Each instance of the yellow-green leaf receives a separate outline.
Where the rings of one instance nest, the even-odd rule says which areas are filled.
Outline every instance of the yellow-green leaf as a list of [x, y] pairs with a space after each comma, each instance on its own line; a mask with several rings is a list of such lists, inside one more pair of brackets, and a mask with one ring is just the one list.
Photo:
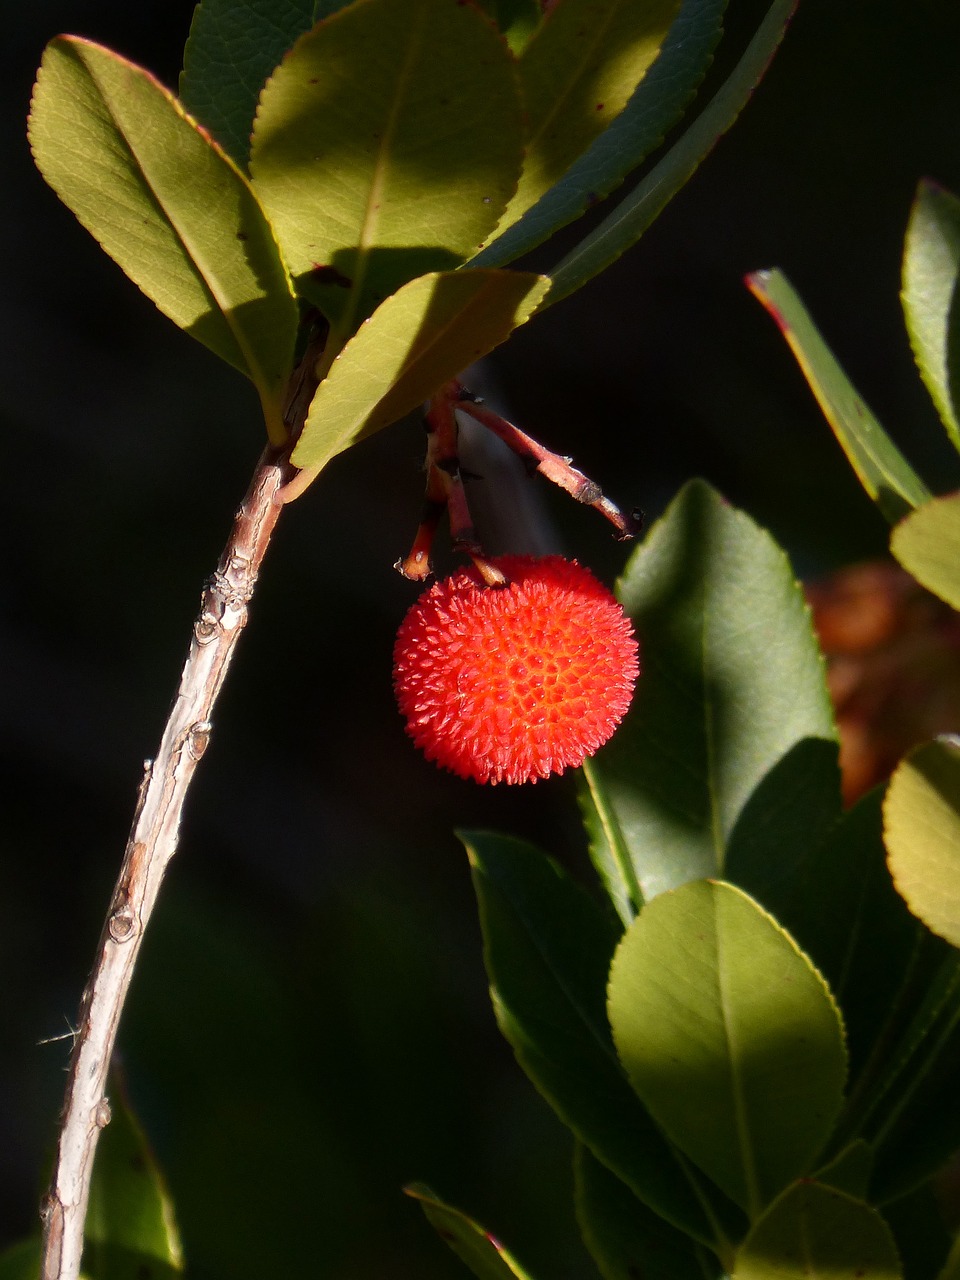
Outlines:
[[953, 741], [939, 740], [917, 748], [898, 766], [891, 780], [884, 804], [884, 825], [889, 867], [898, 890], [910, 908], [930, 929], [960, 948], [960, 746]]
[[499, 228], [510, 226], [548, 190], [624, 108], [657, 57], [679, 8], [679, 0], [562, 0], [550, 10], [522, 52], [519, 63], [529, 134], [520, 184]]
[[922, 584], [956, 609], [960, 610], [960, 492], [927, 502], [896, 524], [891, 537], [891, 550], [903, 566]]
[[203, 130], [185, 113], [177, 100], [146, 71], [105, 48], [75, 37], [58, 37], [45, 50], [32, 103], [29, 133], [35, 159], [45, 179], [106, 251], [169, 318], [252, 379], [260, 395], [271, 438], [278, 444], [285, 438], [279, 407], [293, 356], [298, 314], [290, 283], [266, 218], [245, 178]]
[[383, 303], [340, 352], [314, 397], [293, 460], [298, 467], [317, 469], [351, 444], [398, 419], [432, 394], [439, 386], [500, 343], [533, 312], [549, 286], [548, 279], [533, 274], [490, 269], [432, 273], [407, 284]]
[[474, 253], [497, 223], [517, 183], [523, 146], [521, 99], [514, 60], [495, 26], [473, 6], [448, 0], [356, 0], [300, 38], [264, 88], [253, 131], [251, 174], [299, 287], [319, 302], [341, 341], [391, 293], [415, 276], [455, 267]]

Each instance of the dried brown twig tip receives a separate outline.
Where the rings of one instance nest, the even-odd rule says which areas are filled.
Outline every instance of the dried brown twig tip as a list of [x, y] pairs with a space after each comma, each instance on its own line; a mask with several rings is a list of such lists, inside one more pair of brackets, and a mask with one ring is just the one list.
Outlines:
[[577, 501], [593, 507], [614, 525], [621, 540], [631, 539], [639, 534], [641, 523], [635, 512], [624, 513], [605, 495], [597, 484], [572, 465], [572, 460], [553, 452], [490, 409], [470, 391], [460, 385], [454, 406], [491, 431], [517, 455], [531, 464], [532, 468], [568, 493]]

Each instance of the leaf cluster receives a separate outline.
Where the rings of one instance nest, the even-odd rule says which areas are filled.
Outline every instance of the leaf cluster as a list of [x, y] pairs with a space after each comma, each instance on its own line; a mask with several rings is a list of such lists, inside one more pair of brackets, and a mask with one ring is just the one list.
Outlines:
[[[638, 238], [741, 110], [781, 37], [794, 0], [777, 0], [729, 81], [643, 183], [557, 267], [556, 278], [508, 268], [512, 262], [605, 197], [657, 147], [692, 99], [719, 35], [723, 0], [559, 0], [543, 13], [537, 0], [352, 0], [202, 0], [192, 24], [177, 98], [145, 69], [86, 39], [58, 36], [45, 51], [33, 98], [28, 134], [40, 172], [107, 252], [169, 318], [251, 379], [260, 399], [269, 441], [306, 472], [302, 487], [338, 452], [400, 417], [541, 309], [585, 283]], [[309, 407], [293, 409], [296, 387], [318, 387]]]
[[[933, 1179], [960, 1143], [960, 1103], [951, 1084], [960, 1061], [960, 961], [956, 949], [956, 859], [960, 854], [960, 752], [941, 743], [922, 750], [895, 779], [882, 812], [880, 791], [842, 810], [836, 733], [808, 609], [785, 556], [765, 532], [701, 481], [684, 489], [632, 557], [618, 590], [641, 638], [644, 670], [635, 705], [616, 737], [584, 770], [581, 800], [591, 855], [606, 900], [600, 902], [532, 844], [488, 832], [464, 832], [478, 900], [494, 1010], [518, 1062], [575, 1138], [575, 1212], [585, 1242], [605, 1280], [651, 1274], [666, 1277], [951, 1276], [956, 1265], [948, 1233], [933, 1208]], [[527, 1273], [470, 1219], [420, 1187], [429, 1218], [480, 1278]]]

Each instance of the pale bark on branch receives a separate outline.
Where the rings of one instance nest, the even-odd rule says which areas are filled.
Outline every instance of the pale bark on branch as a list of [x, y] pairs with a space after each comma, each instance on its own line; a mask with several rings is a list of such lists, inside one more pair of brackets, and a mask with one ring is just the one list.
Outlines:
[[44, 1234], [42, 1280], [77, 1280], [81, 1261], [84, 1227], [98, 1133], [110, 1120], [107, 1079], [119, 1021], [141, 943], [165, 871], [177, 848], [182, 812], [191, 780], [210, 739], [212, 711], [248, 612], [248, 606], [263, 556], [282, 508], [281, 490], [294, 473], [289, 463], [275, 451], [267, 451], [257, 467], [216, 570], [205, 589], [179, 685], [155, 760], [146, 762], [130, 836], [100, 940], [93, 970], [84, 991], [70, 1065], [54, 1173], [42, 1210]]

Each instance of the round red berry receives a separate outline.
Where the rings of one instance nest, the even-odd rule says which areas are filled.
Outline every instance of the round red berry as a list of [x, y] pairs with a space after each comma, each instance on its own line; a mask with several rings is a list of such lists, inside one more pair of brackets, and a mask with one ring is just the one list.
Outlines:
[[394, 680], [397, 699], [411, 737], [430, 760], [464, 778], [493, 783], [534, 781], [576, 766], [608, 740], [629, 707], [638, 673], [638, 649], [630, 621], [612, 594], [584, 567], [560, 557], [505, 556], [491, 561], [507, 578], [506, 586], [486, 586], [476, 570], [469, 568], [431, 586], [411, 607], [399, 628], [394, 651]]

